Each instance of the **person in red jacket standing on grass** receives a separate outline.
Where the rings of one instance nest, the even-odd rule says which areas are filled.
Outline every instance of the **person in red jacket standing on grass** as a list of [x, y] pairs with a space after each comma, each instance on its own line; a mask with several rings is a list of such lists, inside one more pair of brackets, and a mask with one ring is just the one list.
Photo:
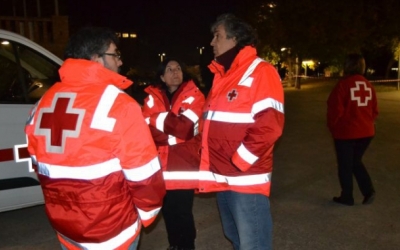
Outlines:
[[142, 109], [145, 118], [148, 123], [158, 150], [162, 166], [167, 192], [162, 210], [167, 231], [169, 244], [168, 250], [190, 250], [195, 248], [196, 229], [192, 212], [194, 191], [198, 186], [199, 175], [200, 147], [199, 120], [205, 100], [204, 96], [193, 80], [188, 77], [183, 64], [178, 59], [166, 58], [159, 66], [157, 72], [157, 80], [155, 84], [146, 88], [145, 91], [149, 94], [145, 99]]
[[365, 71], [365, 61], [362, 55], [358, 54], [351, 54], [347, 56], [344, 66], [344, 76], [336, 85], [330, 94], [327, 103], [327, 125], [333, 137], [338, 166], [338, 173], [340, 184], [342, 190], [340, 196], [333, 197], [334, 202], [350, 206], [354, 205], [353, 190], [353, 174], [357, 182], [361, 192], [364, 197], [362, 204], [370, 204], [374, 201], [375, 191], [371, 179], [362, 161], [362, 158], [370, 143], [375, 133], [375, 120], [378, 114], [376, 93], [372, 85], [363, 75]]
[[114, 31], [103, 28], [88, 27], [82, 29], [69, 39], [65, 53], [65, 61], [59, 70], [61, 82], [55, 83], [43, 96], [33, 109], [25, 129], [28, 139], [28, 150], [34, 163], [43, 192], [47, 216], [59, 239], [62, 249], [106, 249], [131, 250], [137, 248], [142, 225], [149, 226], [155, 219], [161, 207], [165, 191], [165, 187], [157, 152], [148, 127], [142, 115], [139, 103], [122, 91], [133, 83], [117, 71], [122, 64], [121, 55], [117, 47], [118, 41]]

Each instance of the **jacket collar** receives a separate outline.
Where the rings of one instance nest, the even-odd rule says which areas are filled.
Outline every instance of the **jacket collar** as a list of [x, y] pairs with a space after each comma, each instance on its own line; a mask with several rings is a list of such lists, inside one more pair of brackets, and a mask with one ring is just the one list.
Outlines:
[[[257, 52], [255, 48], [251, 46], [246, 46], [242, 49], [241, 49], [233, 61], [229, 70], [227, 71], [233, 71], [238, 67], [250, 60], [254, 60], [255, 57], [257, 57]], [[214, 59], [208, 67], [213, 74], [219, 73], [224, 76], [227, 72], [225, 71], [223, 66], [216, 61]]]
[[225, 72], [228, 71], [231, 66], [232, 63], [239, 52], [241, 50], [236, 46], [227, 51], [223, 54], [215, 58], [216, 61], [224, 67]]

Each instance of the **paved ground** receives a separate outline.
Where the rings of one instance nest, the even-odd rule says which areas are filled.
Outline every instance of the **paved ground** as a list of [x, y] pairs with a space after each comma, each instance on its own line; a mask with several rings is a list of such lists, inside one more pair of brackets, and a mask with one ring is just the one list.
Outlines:
[[[285, 88], [285, 103], [286, 123], [284, 133], [275, 150], [275, 161], [272, 182], [271, 206], [274, 223], [274, 250], [383, 250], [400, 249], [400, 157], [398, 153], [400, 149], [400, 91], [378, 92], [380, 114], [377, 124], [377, 134], [366, 154], [364, 161], [373, 180], [377, 194], [375, 201], [372, 205], [361, 205], [362, 196], [356, 186], [354, 192], [356, 203], [352, 208], [331, 202], [332, 197], [339, 194], [340, 189], [337, 177], [335, 155], [331, 138], [325, 124], [326, 101], [333, 83], [311, 83], [303, 85], [301, 90]], [[220, 224], [214, 196], [203, 197], [196, 197], [194, 208], [196, 222], [198, 226], [197, 250], [232, 249], [228, 241], [224, 238]], [[167, 244], [163, 222], [161, 220], [154, 229], [148, 230], [142, 235], [141, 250], [165, 249]]]
[[[377, 123], [377, 134], [366, 154], [364, 161], [373, 180], [377, 194], [375, 201], [372, 205], [361, 205], [362, 196], [356, 186], [354, 192], [356, 204], [352, 207], [335, 204], [331, 201], [332, 197], [338, 195], [340, 190], [337, 178], [335, 156], [331, 138], [325, 124], [326, 102], [332, 83], [304, 84], [301, 90], [285, 88], [285, 104], [286, 121], [284, 133], [275, 150], [275, 161], [272, 182], [271, 206], [274, 223], [274, 250], [390, 250], [400, 249], [400, 157], [398, 153], [400, 148], [400, 91], [378, 92], [378, 98], [380, 113]], [[53, 233], [45, 219], [42, 206], [0, 214], [0, 250], [54, 249], [58, 246]], [[219, 250], [232, 249], [230, 244], [223, 236], [214, 194], [199, 195], [195, 199], [194, 212], [198, 231], [197, 250]], [[157, 223], [143, 232], [139, 250], [165, 250], [168, 244], [161, 215]], [[22, 225], [20, 231], [10, 231], [7, 226], [13, 223]], [[45, 225], [26, 221], [33, 216]]]

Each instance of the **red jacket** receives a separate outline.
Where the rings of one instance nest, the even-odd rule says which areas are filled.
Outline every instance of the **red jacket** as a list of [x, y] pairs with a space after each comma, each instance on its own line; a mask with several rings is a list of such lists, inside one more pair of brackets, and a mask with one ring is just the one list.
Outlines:
[[146, 227], [154, 220], [161, 207], [165, 189], [156, 149], [149, 130], [143, 118], [139, 105], [130, 97], [121, 90], [129, 86], [132, 82], [94, 62], [77, 59], [67, 59], [60, 69], [61, 81], [50, 88], [36, 105], [25, 129], [28, 139], [28, 150], [37, 165], [37, 172], [43, 190], [46, 211], [51, 224], [58, 233], [60, 241], [66, 244], [70, 240], [76, 242], [79, 248], [92, 249], [123, 249], [139, 235], [142, 222]]
[[282, 133], [284, 122], [284, 97], [283, 90], [279, 75], [274, 67], [256, 56], [256, 51], [253, 47], [247, 46], [242, 49], [234, 60], [229, 70], [225, 72], [223, 66], [214, 61], [209, 66], [210, 70], [215, 74], [212, 88], [209, 93], [204, 108], [204, 124], [202, 136], [202, 150], [200, 170], [201, 176], [199, 191], [204, 192], [231, 190], [243, 193], [255, 193], [269, 196], [273, 159], [273, 149], [275, 143]]
[[204, 96], [201, 91], [197, 88], [193, 81], [189, 81], [181, 84], [174, 94], [170, 105], [170, 103], [163, 88], [150, 86], [144, 90], [149, 94], [145, 100], [142, 108], [143, 114], [150, 127], [155, 142], [157, 146], [160, 158], [167, 190], [176, 189], [194, 189], [198, 187], [200, 154], [200, 149], [199, 120], [205, 100]]
[[361, 75], [354, 75], [345, 77], [338, 82], [332, 91], [327, 102], [328, 107], [327, 114], [327, 125], [334, 139], [352, 139], [370, 137], [375, 134], [375, 129], [374, 122], [378, 114], [377, 101], [375, 90], [368, 80]]

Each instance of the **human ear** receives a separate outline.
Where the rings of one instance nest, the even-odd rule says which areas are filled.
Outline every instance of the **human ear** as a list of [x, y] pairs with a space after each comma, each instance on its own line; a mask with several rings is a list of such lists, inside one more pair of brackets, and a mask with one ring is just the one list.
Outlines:
[[101, 57], [97, 54], [93, 55], [92, 55], [90, 60], [94, 62], [97, 62], [103, 64], [103, 58]]

